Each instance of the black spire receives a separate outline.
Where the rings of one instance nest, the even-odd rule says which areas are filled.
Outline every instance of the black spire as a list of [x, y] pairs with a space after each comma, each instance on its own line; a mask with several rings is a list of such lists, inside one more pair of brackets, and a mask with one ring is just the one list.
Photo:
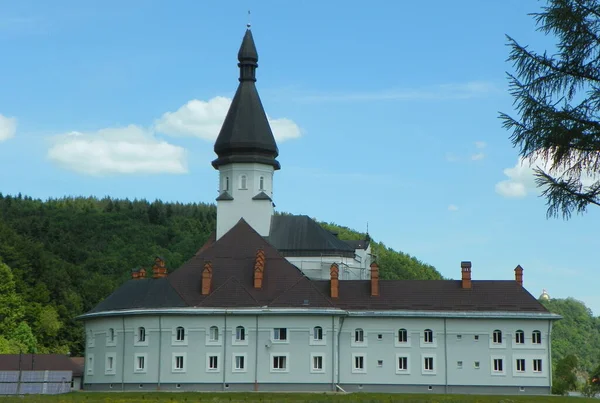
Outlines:
[[281, 168], [276, 158], [278, 154], [278, 148], [273, 135], [261, 101], [255, 86], [258, 55], [252, 34], [248, 26], [238, 54], [240, 72], [239, 85], [214, 146], [214, 150], [218, 157], [211, 163], [215, 169], [222, 165], [239, 162], [254, 162], [272, 165], [276, 170]]

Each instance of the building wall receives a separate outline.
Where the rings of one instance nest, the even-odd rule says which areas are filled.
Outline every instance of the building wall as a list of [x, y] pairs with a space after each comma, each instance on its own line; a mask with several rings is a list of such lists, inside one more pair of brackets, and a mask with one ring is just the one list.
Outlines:
[[[481, 391], [506, 389], [507, 393], [517, 392], [526, 386], [531, 394], [550, 388], [549, 323], [545, 320], [507, 320], [473, 319], [350, 317], [316, 315], [310, 316], [270, 316], [214, 315], [174, 316], [133, 316], [86, 320], [86, 364], [84, 389], [96, 388], [133, 390], [158, 388], [172, 390], [253, 390], [256, 381], [260, 390], [331, 390], [338, 384], [348, 390], [429, 391], [429, 387], [450, 392], [464, 392], [474, 388]], [[284, 326], [287, 330], [287, 341], [274, 340], [274, 328]], [[286, 357], [286, 368], [282, 370], [273, 369], [274, 356]], [[236, 326], [243, 326], [247, 335], [245, 342], [235, 342]], [[490, 341], [495, 329], [502, 330], [503, 343], [496, 345]], [[525, 343], [517, 345], [513, 336], [519, 328], [525, 332]], [[323, 341], [315, 341], [312, 336], [315, 325], [323, 329]], [[244, 357], [245, 368], [239, 371], [234, 368], [236, 354]], [[184, 356], [184, 370], [174, 369], [174, 356]], [[493, 371], [493, 358], [503, 358], [503, 372]], [[532, 343], [531, 336], [534, 330], [540, 330], [542, 337], [540, 346]], [[209, 341], [210, 326], [218, 326], [218, 342]], [[315, 355], [322, 357], [323, 370], [314, 370], [312, 366]], [[185, 341], [176, 341], [176, 329], [179, 325], [185, 329]], [[526, 360], [525, 372], [517, 372], [515, 362], [517, 358]], [[136, 360], [142, 354], [145, 358], [145, 371], [136, 370]], [[139, 326], [146, 328], [146, 343], [137, 341]], [[542, 372], [533, 372], [533, 359], [542, 359]], [[361, 328], [365, 339], [362, 343], [355, 342], [355, 330]], [[217, 356], [217, 369], [208, 369], [210, 355]], [[363, 357], [364, 371], [356, 370], [355, 357]], [[406, 328], [407, 342], [398, 342], [398, 331]], [[407, 368], [401, 371], [397, 364], [400, 357], [407, 357]], [[433, 336], [432, 343], [425, 342], [425, 329], [431, 329]], [[113, 371], [106, 369], [108, 356], [114, 356]], [[425, 358], [433, 358], [433, 369], [425, 369]], [[115, 329], [115, 343], [109, 341], [110, 328]], [[93, 355], [93, 370], [88, 366]]]
[[326, 280], [330, 279], [330, 270], [331, 264], [336, 263], [339, 265], [340, 271], [339, 275], [341, 280], [363, 280], [370, 279], [371, 250], [370, 245], [365, 249], [356, 249], [355, 254], [358, 258], [352, 258], [340, 256], [286, 256], [286, 259], [300, 269], [307, 277], [317, 280]]
[[[272, 202], [265, 200], [251, 200], [255, 196], [262, 191], [273, 199], [273, 180], [274, 170], [272, 166], [262, 164], [242, 163], [235, 163], [219, 167], [219, 194], [227, 189], [227, 178], [229, 178], [229, 188], [228, 192], [235, 200], [217, 201], [217, 229], [216, 238], [218, 239], [233, 227], [243, 217], [261, 236], [268, 236], [270, 229], [270, 223], [274, 210]], [[246, 176], [246, 189], [241, 188], [241, 176]], [[260, 177], [264, 179], [264, 190], [260, 189]]]

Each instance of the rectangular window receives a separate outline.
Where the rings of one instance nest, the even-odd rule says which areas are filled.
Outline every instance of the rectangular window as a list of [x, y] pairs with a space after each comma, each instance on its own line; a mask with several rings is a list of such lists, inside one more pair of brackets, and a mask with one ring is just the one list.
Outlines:
[[312, 369], [318, 371], [322, 370], [323, 368], [323, 357], [321, 356], [313, 356], [312, 365]]
[[138, 341], [141, 342], [145, 342], [146, 338], [146, 332], [144, 327], [140, 327], [138, 330]]
[[494, 359], [493, 362], [493, 368], [494, 372], [503, 372], [503, 360], [501, 359]]
[[457, 366], [458, 368], [462, 368], [463, 366], [463, 361], [457, 361]]
[[235, 369], [237, 370], [241, 370], [245, 369], [245, 356], [236, 356], [235, 359]]
[[517, 359], [516, 362], [516, 371], [519, 372], [525, 372], [525, 359]]
[[108, 358], [107, 356], [107, 370], [112, 371], [114, 367], [113, 365], [114, 363], [114, 357], [109, 356]]
[[285, 356], [273, 356], [273, 369], [282, 371], [287, 369], [287, 357]]
[[116, 353], [107, 353], [105, 357], [105, 374], [108, 375], [112, 375], [116, 374]]
[[175, 359], [175, 369], [179, 370], [183, 370], [184, 366], [184, 357], [182, 356], [176, 356]]
[[145, 357], [143, 356], [138, 356], [137, 359], [137, 368], [135, 369], [142, 370], [145, 368]]
[[87, 366], [86, 368], [87, 374], [91, 375], [93, 374], [94, 364], [94, 358], [93, 354], [88, 354], [87, 361]]
[[480, 367], [480, 363], [479, 361], [475, 361], [474, 363], [474, 367], [475, 369], [479, 369]]
[[286, 341], [287, 339], [287, 329], [285, 328], [274, 328], [273, 339], [279, 341]]
[[479, 340], [479, 335], [474, 335], [474, 340], [477, 341]]
[[398, 357], [398, 370], [400, 371], [404, 371], [408, 370], [408, 357]]
[[427, 371], [434, 371], [434, 361], [433, 357], [424, 357], [424, 370]]
[[457, 334], [457, 340], [461, 340], [462, 339], [462, 335], [461, 334]]
[[354, 359], [354, 369], [357, 370], [364, 370], [364, 356], [355, 356]]
[[534, 359], [533, 362], [533, 372], [542, 372], [542, 360], [540, 359]]
[[209, 356], [209, 360], [208, 367], [209, 370], [217, 370], [218, 368], [218, 356]]

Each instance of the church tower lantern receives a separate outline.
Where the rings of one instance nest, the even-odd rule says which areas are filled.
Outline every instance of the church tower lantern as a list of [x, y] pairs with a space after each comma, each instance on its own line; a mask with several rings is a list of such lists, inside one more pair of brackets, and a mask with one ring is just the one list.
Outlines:
[[212, 163], [213, 167], [219, 171], [219, 195], [217, 199], [217, 226], [216, 239], [220, 238], [242, 218], [247, 222], [262, 236], [269, 236], [271, 218], [274, 212], [273, 198], [273, 179], [274, 171], [280, 169], [280, 164], [276, 159], [278, 155], [278, 148], [261, 101], [255, 85], [258, 62], [258, 55], [250, 27], [248, 26], [238, 53], [238, 66], [240, 70], [239, 85], [214, 146], [217, 157]]

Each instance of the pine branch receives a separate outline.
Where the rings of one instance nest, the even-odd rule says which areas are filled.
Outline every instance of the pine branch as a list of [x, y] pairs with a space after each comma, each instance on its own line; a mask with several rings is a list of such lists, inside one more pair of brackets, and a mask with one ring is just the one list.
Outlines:
[[578, 178], [568, 177], [565, 179], [556, 179], [539, 168], [534, 169], [536, 179], [535, 180], [538, 187], [544, 188], [541, 195], [547, 198], [547, 217], [557, 217], [561, 214], [564, 219], [569, 219], [573, 211], [580, 213], [585, 212], [588, 205], [593, 205], [600, 206], [600, 180], [585, 190], [581, 182]]

